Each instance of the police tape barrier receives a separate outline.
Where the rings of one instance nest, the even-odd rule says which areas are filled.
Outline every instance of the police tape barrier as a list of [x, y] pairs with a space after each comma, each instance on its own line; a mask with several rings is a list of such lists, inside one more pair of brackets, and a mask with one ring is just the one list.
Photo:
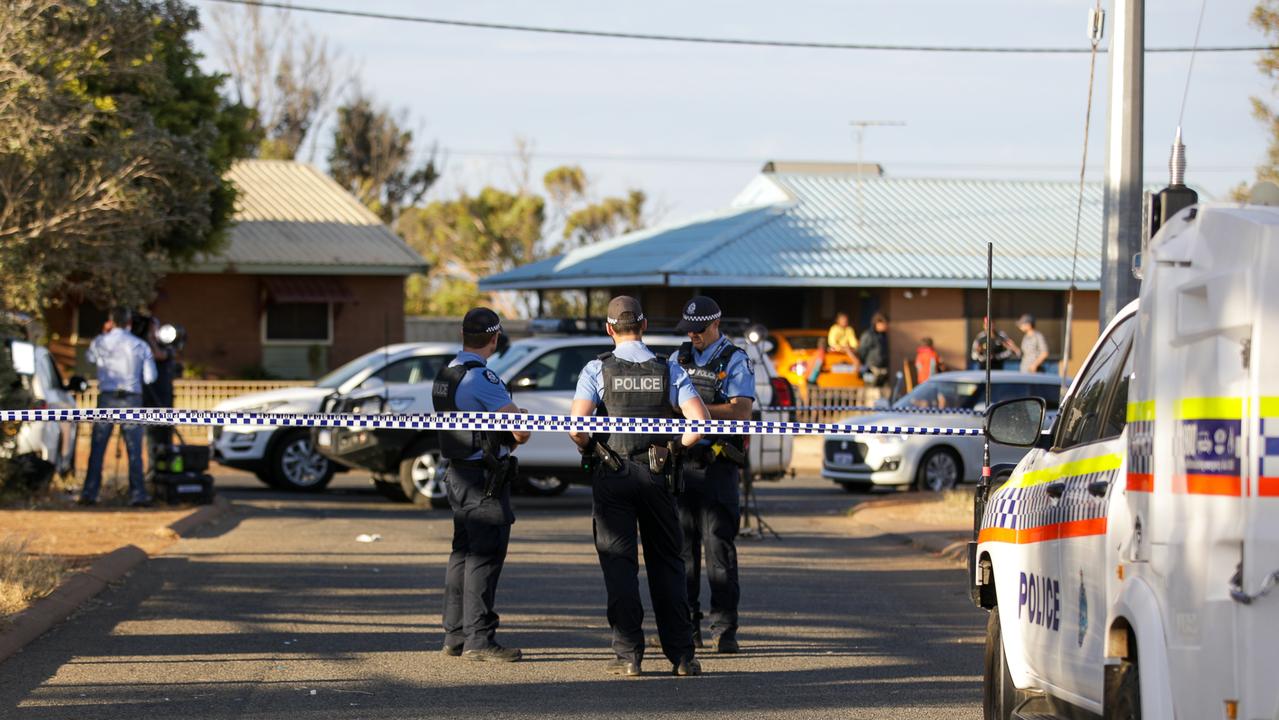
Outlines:
[[626, 434], [671, 434], [693, 432], [709, 435], [777, 435], [868, 434], [973, 436], [982, 434], [981, 428], [957, 428], [809, 422], [667, 419], [597, 416], [585, 417], [512, 413], [468, 412], [428, 414], [302, 414], [131, 408], [80, 409], [0, 410], [0, 422], [83, 422], [158, 425], [345, 428], [541, 432], [572, 432]]
[[760, 411], [771, 412], [805, 412], [816, 411], [839, 412], [890, 413], [952, 415], [985, 415], [973, 409], [957, 408], [907, 407], [885, 407], [846, 405], [805, 405], [803, 406], [763, 406]]

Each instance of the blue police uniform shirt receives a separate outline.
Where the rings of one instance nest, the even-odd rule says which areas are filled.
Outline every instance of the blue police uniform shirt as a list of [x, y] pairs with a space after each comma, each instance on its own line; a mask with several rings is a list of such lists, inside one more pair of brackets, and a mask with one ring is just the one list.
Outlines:
[[[725, 371], [726, 375], [722, 384], [722, 391], [727, 398], [742, 397], [754, 399], [756, 395], [754, 371], [745, 351], [732, 354]], [[710, 345], [702, 352], [693, 347], [692, 358], [696, 365], [703, 366], [717, 356], [720, 350], [733, 343], [725, 336], [721, 335], [718, 341]], [[668, 361], [674, 366], [678, 367], [678, 354], [673, 354]]]
[[[588, 400], [598, 406], [602, 401], [602, 361], [597, 359], [589, 362], [584, 368], [579, 377], [574, 399]], [[678, 409], [681, 404], [697, 397], [697, 393], [685, 371], [676, 364], [668, 366], [670, 401], [672, 407]], [[642, 362], [653, 359], [656, 355], [639, 340], [620, 342], [613, 351], [615, 357], [630, 362]]]
[[[460, 381], [455, 398], [456, 404], [459, 411], [495, 412], [512, 403], [512, 398], [505, 386], [493, 371], [486, 367], [469, 371]], [[485, 363], [485, 359], [475, 353], [463, 350], [449, 363], [451, 367], [474, 361]], [[482, 458], [482, 451], [477, 451], [467, 459], [476, 460]], [[508, 448], [503, 447], [501, 455], [509, 454]]]

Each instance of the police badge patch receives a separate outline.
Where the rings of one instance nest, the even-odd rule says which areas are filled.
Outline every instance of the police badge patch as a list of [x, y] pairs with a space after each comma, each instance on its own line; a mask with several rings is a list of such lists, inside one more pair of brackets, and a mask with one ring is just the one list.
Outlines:
[[491, 383], [500, 385], [501, 384], [500, 380], [496, 374], [491, 370], [486, 369], [484, 372], [484, 377]]

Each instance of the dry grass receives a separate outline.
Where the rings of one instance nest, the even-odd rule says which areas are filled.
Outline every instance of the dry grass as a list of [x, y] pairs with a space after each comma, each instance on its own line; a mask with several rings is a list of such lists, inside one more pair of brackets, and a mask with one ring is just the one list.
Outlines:
[[0, 539], [0, 620], [19, 612], [27, 607], [31, 601], [49, 595], [57, 586], [67, 568], [59, 559], [27, 553], [27, 541], [12, 537]]

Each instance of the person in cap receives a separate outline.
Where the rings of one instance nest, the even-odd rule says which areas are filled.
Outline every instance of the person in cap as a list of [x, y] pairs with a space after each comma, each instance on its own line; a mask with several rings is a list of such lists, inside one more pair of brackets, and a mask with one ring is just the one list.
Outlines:
[[[678, 498], [684, 540], [683, 551], [691, 620], [694, 626], [694, 645], [701, 647], [700, 571], [703, 546], [710, 597], [709, 607], [713, 649], [722, 654], [739, 652], [737, 637], [740, 589], [735, 541], [740, 523], [739, 474], [747, 465], [745, 436], [736, 435], [706, 437], [683, 456], [684, 493]], [[698, 295], [686, 303], [677, 331], [690, 337], [669, 360], [672, 366], [685, 370], [713, 419], [751, 420], [755, 392], [755, 375], [746, 353], [720, 332], [722, 310], [712, 298]]]
[[1021, 372], [1034, 373], [1041, 372], [1044, 363], [1049, 357], [1048, 343], [1044, 334], [1036, 329], [1036, 318], [1031, 314], [1027, 313], [1022, 315], [1018, 322], [1018, 327], [1023, 333], [1021, 344], [1016, 353], [1020, 358], [1020, 368]]
[[[693, 630], [688, 611], [680, 522], [675, 497], [678, 492], [677, 454], [701, 440], [698, 433], [671, 435], [654, 433], [599, 435], [569, 433], [583, 453], [584, 466], [592, 473], [594, 538], [607, 592], [607, 616], [613, 635], [612, 648], [616, 657], [606, 665], [610, 673], [640, 676], [645, 644], [642, 628], [643, 608], [638, 586], [638, 537], [642, 537], [645, 566], [661, 647], [676, 676], [701, 674], [693, 643]], [[615, 349], [588, 363], [580, 374], [571, 412], [575, 416], [603, 415], [617, 417], [674, 418], [678, 412], [688, 419], [709, 419], [709, 413], [684, 370], [656, 356], [641, 340], [647, 324], [640, 303], [633, 297], [621, 296], [611, 299], [607, 311], [607, 331], [614, 341]]]
[[[443, 620], [445, 634], [443, 654], [475, 661], [515, 662], [523, 656], [519, 649], [502, 647], [494, 638], [500, 619], [494, 608], [498, 581], [505, 561], [514, 517], [510, 502], [510, 485], [518, 469], [510, 450], [528, 440], [529, 433], [461, 430], [440, 430], [439, 437], [441, 453], [447, 461], [446, 484], [453, 515], [453, 542], [446, 575]], [[463, 349], [435, 379], [432, 392], [435, 411], [525, 412], [513, 403], [510, 393], [497, 375], [485, 363], [496, 351], [502, 330], [498, 315], [488, 308], [476, 307], [466, 313], [462, 326]]]

